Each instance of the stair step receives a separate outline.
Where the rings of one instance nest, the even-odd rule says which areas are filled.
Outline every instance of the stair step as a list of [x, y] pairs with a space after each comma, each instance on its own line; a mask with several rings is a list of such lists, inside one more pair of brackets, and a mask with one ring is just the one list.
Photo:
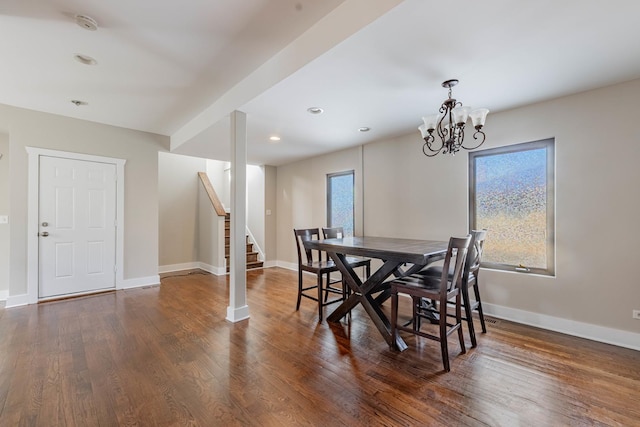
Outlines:
[[[247, 251], [246, 256], [247, 263], [251, 262], [255, 262], [258, 261], [258, 257], [259, 253], [257, 252], [248, 252]], [[229, 262], [229, 255], [226, 255], [225, 258], [227, 261], [227, 265]]]
[[[251, 263], [247, 262], [246, 267], [247, 270], [253, 269], [262, 268], [264, 263], [261, 261], [256, 261], [258, 262], [253, 262]], [[227, 266], [227, 274], [229, 271], [229, 266]]]
[[[254, 252], [253, 249], [253, 243], [247, 243], [246, 246], [246, 252], [249, 253]], [[225, 257], [228, 257], [230, 253], [230, 247], [229, 245], [225, 245]]]
[[[225, 246], [229, 246], [230, 244], [230, 236], [225, 236]], [[249, 238], [248, 234], [245, 239], [246, 243], [249, 244], [250, 244]]]
[[[263, 266], [263, 262], [258, 260], [259, 253], [253, 250], [253, 243], [249, 241], [249, 237], [247, 234], [245, 239], [246, 243], [246, 266], [247, 270], [251, 269], [262, 268]], [[229, 271], [230, 239], [230, 215], [228, 212], [225, 217], [225, 254], [227, 269], [227, 274]]]

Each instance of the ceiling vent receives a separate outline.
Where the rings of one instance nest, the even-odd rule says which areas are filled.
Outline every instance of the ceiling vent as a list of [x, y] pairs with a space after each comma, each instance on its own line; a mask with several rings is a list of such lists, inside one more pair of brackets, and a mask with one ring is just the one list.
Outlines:
[[76, 15], [75, 18], [78, 25], [83, 28], [90, 31], [94, 31], [97, 30], [98, 26], [97, 22], [92, 18], [88, 16], [84, 15]]

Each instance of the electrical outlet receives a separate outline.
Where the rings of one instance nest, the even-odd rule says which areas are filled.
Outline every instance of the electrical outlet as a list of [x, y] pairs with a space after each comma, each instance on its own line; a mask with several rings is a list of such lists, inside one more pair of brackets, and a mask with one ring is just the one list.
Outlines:
[[7, 224], [8, 222], [8, 216], [5, 215], [1, 215], [0, 218], [0, 224]]
[[640, 310], [633, 310], [632, 315], [633, 318], [636, 319], [640, 320]]

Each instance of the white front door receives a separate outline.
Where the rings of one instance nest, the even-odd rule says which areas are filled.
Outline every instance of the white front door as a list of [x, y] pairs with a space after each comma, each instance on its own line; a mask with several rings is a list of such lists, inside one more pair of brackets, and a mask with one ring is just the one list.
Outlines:
[[44, 156], [40, 156], [39, 181], [39, 298], [45, 298], [115, 288], [116, 222], [116, 164]]

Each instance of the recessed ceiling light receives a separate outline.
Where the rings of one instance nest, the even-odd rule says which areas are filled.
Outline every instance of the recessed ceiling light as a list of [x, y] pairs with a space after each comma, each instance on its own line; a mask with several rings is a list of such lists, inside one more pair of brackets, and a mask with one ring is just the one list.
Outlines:
[[72, 103], [77, 106], [84, 106], [88, 105], [88, 103], [84, 101], [78, 100], [71, 100], [71, 104]]
[[311, 107], [306, 110], [311, 114], [322, 114], [324, 110], [322, 108], [316, 107]]
[[279, 141], [282, 139], [278, 136], [271, 136], [269, 139], [272, 141]]
[[357, 130], [360, 132], [367, 132], [371, 130], [369, 127], [361, 127]]
[[92, 18], [88, 16], [84, 15], [75, 15], [76, 24], [83, 28], [90, 31], [94, 31], [97, 30], [98, 26], [97, 22]]
[[83, 64], [88, 65], [96, 65], [97, 61], [93, 58], [87, 55], [79, 54], [74, 54], [74, 59]]

